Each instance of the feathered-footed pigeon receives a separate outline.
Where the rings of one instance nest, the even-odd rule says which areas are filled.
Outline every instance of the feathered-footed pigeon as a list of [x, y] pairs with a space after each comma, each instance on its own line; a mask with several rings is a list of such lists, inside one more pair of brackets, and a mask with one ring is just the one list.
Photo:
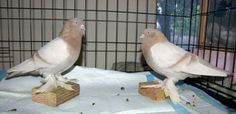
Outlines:
[[82, 43], [82, 37], [84, 36], [85, 32], [85, 28], [84, 24], [82, 20], [77, 18], [74, 18], [69, 20], [65, 22], [63, 27], [58, 37], [48, 43], [32, 55], [32, 57], [13, 67], [8, 70], [8, 74], [7, 78], [10, 78], [21, 75], [30, 74], [30, 73], [35, 74], [35, 73], [41, 75], [45, 78], [45, 84], [39, 88], [36, 92], [38, 93], [50, 91], [58, 86], [64, 87], [65, 88], [69, 90], [73, 90], [73, 88], [68, 84], [65, 83], [71, 80], [69, 80], [64, 78], [61, 74], [62, 73], [68, 69], [75, 63], [79, 56]]
[[227, 76], [227, 72], [219, 69], [211, 65], [197, 56], [193, 54], [188, 52], [181, 48], [169, 42], [163, 33], [155, 29], [145, 29], [143, 34], [139, 37], [142, 39], [142, 51], [145, 59], [148, 65], [156, 72], [160, 74], [165, 76], [167, 78], [161, 84], [157, 85], [154, 86], [157, 87], [162, 87], [164, 90], [166, 95], [170, 97], [172, 101], [179, 102], [180, 98], [178, 93], [178, 89], [176, 88], [175, 83], [180, 80], [183, 80], [188, 77], [197, 77], [201, 75], [214, 76], [225, 77]]

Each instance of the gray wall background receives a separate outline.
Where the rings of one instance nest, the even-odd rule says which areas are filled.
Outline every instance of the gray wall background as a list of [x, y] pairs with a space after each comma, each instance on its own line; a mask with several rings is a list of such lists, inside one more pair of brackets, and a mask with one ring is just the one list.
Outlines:
[[[0, 63], [0, 67], [6, 69], [21, 62], [22, 61], [30, 57], [34, 51], [38, 49], [46, 43], [57, 36], [63, 25], [63, 18], [68, 19], [76, 17], [82, 18], [86, 20], [86, 26], [87, 30], [86, 39], [87, 42], [83, 48], [90, 51], [83, 50], [82, 65], [85, 65], [85, 61], [87, 67], [94, 67], [103, 68], [110, 69], [115, 61], [116, 52], [111, 51], [117, 50], [117, 62], [123, 61], [128, 60], [126, 61], [140, 62], [141, 52], [136, 53], [133, 51], [140, 51], [141, 48], [139, 36], [146, 27], [151, 28], [155, 28], [156, 16], [156, 0], [129, 0], [129, 4], [127, 4], [127, 0], [118, 0], [118, 20], [116, 20], [117, 10], [117, 0], [108, 0], [108, 4], [105, 0], [87, 0], [87, 19], [85, 16], [85, 0], [0, 0], [0, 47], [7, 47], [6, 51], [11, 52], [7, 56], [11, 57], [1, 57], [1, 60], [5, 63]], [[118, 42], [125, 42], [123, 43], [116, 43], [116, 31], [118, 35]], [[107, 31], [106, 30], [106, 13], [108, 16]], [[118, 31], [116, 28], [116, 21], [123, 21], [118, 23]], [[127, 49], [125, 43], [126, 41], [131, 42], [127, 44]], [[95, 53], [93, 50], [101, 50]], [[106, 5], [108, 10], [110, 12], [106, 12]], [[98, 41], [95, 46], [94, 41]], [[98, 11], [96, 11], [96, 2]], [[97, 34], [94, 32], [97, 28]], [[137, 6], [137, 1], [139, 2], [138, 7]], [[75, 11], [72, 9], [80, 9]], [[135, 12], [139, 12], [137, 16]], [[127, 18], [129, 22], [125, 22]], [[127, 53], [127, 58], [124, 57]], [[97, 65], [95, 67], [95, 60]], [[104, 64], [106, 60], [107, 65]], [[130, 8], [127, 10], [127, 6]], [[128, 14], [124, 13], [128, 11]], [[107, 40], [105, 39], [107, 34]], [[95, 58], [95, 54], [98, 56]], [[9, 63], [5, 61], [11, 61]], [[95, 21], [96, 19], [100, 21]], [[118, 48], [116, 49], [116, 44]]]

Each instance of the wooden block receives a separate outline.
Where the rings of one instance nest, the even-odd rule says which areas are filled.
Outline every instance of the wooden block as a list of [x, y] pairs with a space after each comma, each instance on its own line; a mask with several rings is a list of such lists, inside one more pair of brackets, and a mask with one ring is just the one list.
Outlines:
[[145, 87], [143, 86], [150, 85], [158, 84], [158, 82], [154, 81], [150, 82], [140, 82], [139, 85], [139, 92], [140, 94], [149, 98], [153, 100], [162, 100], [166, 99], [166, 97], [164, 92], [165, 91], [160, 88], [149, 87]]
[[35, 91], [40, 87], [36, 87], [32, 89], [32, 101], [43, 104], [47, 104], [46, 105], [55, 107], [67, 101], [80, 94], [80, 85], [75, 83], [70, 82], [70, 83], [67, 84], [71, 84], [73, 89], [74, 89], [74, 91], [70, 91], [65, 89], [61, 87], [60, 86], [53, 90], [54, 91], [49, 92], [36, 94]]

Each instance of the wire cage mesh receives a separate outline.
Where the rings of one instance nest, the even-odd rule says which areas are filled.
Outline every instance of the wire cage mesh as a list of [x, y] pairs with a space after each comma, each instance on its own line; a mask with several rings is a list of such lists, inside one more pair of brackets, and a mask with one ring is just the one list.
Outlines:
[[[92, 67], [130, 72], [134, 72], [150, 70], [146, 65], [142, 57], [141, 44], [139, 37], [145, 28], [156, 28], [161, 30], [171, 42], [192, 53], [196, 54], [213, 65], [226, 70], [234, 74], [235, 66], [235, 43], [236, 27], [234, 22], [236, 15], [235, 11], [236, 1], [230, 0], [0, 0], [0, 68], [7, 69], [17, 64], [30, 57], [38, 49], [56, 37], [62, 27], [65, 20], [76, 17], [83, 18], [86, 25], [86, 35], [83, 42], [82, 54], [75, 64], [88, 67]], [[236, 100], [236, 86], [233, 85], [234, 77], [232, 76], [229, 78], [217, 78], [203, 77], [195, 79], [187, 79], [187, 82], [192, 84], [206, 91], [226, 104], [235, 104]], [[236, 105], [229, 105], [234, 108]]]

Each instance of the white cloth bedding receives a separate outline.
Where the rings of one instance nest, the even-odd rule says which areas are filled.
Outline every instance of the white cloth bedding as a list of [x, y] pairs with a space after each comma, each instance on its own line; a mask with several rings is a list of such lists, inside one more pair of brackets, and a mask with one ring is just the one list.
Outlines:
[[[51, 107], [41, 104], [36, 103], [31, 100], [31, 89], [36, 86], [40, 86], [40, 77], [33, 77], [29, 76], [25, 77], [20, 77], [8, 80], [4, 80], [0, 82], [0, 113], [9, 114], [53, 114], [51, 113], [60, 114], [176, 114], [181, 113], [181, 110], [178, 110], [178, 106], [182, 107], [187, 113], [204, 113], [204, 107], [208, 112], [211, 107], [214, 114], [222, 114], [227, 113], [226, 110], [215, 107], [200, 98], [198, 106], [194, 107], [189, 107], [182, 104], [178, 105], [174, 104], [169, 100], [157, 101], [153, 101], [145, 97], [138, 94], [138, 83], [146, 81], [146, 76], [147, 72], [135, 73], [126, 73], [114, 71], [98, 69], [94, 68], [86, 68], [77, 66], [73, 70], [66, 74], [66, 77], [71, 78], [78, 79], [78, 83], [81, 85], [80, 95], [62, 104], [57, 107]], [[192, 89], [197, 89], [193, 87], [188, 90], [188, 85], [184, 85], [181, 94], [183, 97], [188, 98], [189, 94], [194, 94]], [[124, 87], [124, 90], [121, 90], [121, 87]]]

